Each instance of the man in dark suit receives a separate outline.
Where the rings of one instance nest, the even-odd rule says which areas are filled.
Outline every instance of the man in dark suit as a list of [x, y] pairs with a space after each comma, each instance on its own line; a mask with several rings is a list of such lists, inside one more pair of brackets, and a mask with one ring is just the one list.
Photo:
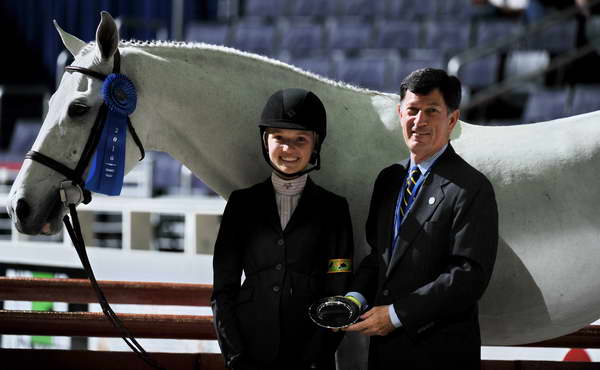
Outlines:
[[456, 154], [449, 142], [450, 133], [458, 121], [461, 87], [458, 79], [441, 70], [427, 68], [413, 72], [401, 84], [398, 108], [404, 139], [410, 151], [410, 158], [381, 170], [375, 183], [366, 228], [366, 238], [373, 251], [360, 264], [349, 296], [364, 307], [368, 303], [371, 307], [361, 317], [361, 321], [344, 329], [370, 335], [369, 369], [480, 369], [480, 342], [477, 304], [489, 281], [495, 260], [498, 240], [498, 217], [494, 191], [488, 179]]

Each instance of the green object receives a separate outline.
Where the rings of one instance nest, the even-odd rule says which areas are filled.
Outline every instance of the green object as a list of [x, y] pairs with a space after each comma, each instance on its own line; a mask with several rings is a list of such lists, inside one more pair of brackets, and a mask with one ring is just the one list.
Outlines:
[[49, 336], [31, 336], [31, 343], [32, 347], [39, 346], [51, 346], [53, 343], [53, 337]]
[[35, 311], [52, 311], [53, 309], [53, 303], [51, 302], [32, 302], [32, 310]]
[[[35, 345], [49, 346], [53, 344], [53, 338], [50, 336], [31, 336], [31, 343], [32, 347], [37, 346]], [[32, 302], [32, 311], [53, 311], [53, 302], [45, 302]], [[32, 275], [35, 278], [54, 278], [54, 273], [38, 272], [33, 272]]]

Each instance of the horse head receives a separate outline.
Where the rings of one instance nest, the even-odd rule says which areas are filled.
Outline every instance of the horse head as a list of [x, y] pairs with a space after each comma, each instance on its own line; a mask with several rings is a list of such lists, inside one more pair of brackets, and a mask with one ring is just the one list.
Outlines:
[[[50, 99], [48, 112], [30, 153], [37, 153], [57, 164], [52, 166], [32, 160], [29, 153], [9, 193], [8, 212], [20, 233], [33, 235], [42, 234], [57, 234], [62, 228], [61, 220], [67, 211], [59, 196], [60, 184], [67, 179], [65, 174], [80, 167], [79, 179], [68, 179], [81, 185], [90, 168], [90, 160], [84, 161], [89, 139], [103, 103], [101, 92], [102, 80], [84, 73], [65, 73], [57, 90]], [[93, 71], [105, 76], [110, 73], [118, 53], [119, 35], [115, 21], [107, 12], [102, 12], [100, 21], [96, 34], [96, 43], [87, 44], [62, 30], [55, 22], [56, 27], [65, 46], [75, 58], [73, 66]], [[126, 171], [133, 166], [134, 161], [127, 159]], [[134, 150], [127, 150], [126, 157], [134, 157]], [[56, 166], [64, 168], [65, 171], [56, 170]]]

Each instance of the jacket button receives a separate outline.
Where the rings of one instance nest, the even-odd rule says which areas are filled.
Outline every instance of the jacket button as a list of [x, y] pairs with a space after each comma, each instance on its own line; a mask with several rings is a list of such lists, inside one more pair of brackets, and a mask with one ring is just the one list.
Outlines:
[[385, 289], [385, 291], [384, 289], [382, 293], [383, 295], [384, 296], [388, 296], [390, 292], [389, 293], [389, 289]]
[[279, 246], [283, 246], [284, 245], [284, 241], [283, 239], [279, 239], [277, 242], [277, 243]]
[[280, 287], [276, 285], [274, 286], [273, 286], [272, 290], [275, 292], [279, 292], [280, 288]]
[[282, 268], [282, 264], [277, 264], [275, 267], [276, 270], [281, 270]]

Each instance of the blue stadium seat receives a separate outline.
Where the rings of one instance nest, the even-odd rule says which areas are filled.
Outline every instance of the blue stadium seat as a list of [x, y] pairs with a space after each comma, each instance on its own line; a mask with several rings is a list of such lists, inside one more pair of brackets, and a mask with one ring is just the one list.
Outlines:
[[229, 45], [229, 27], [227, 24], [221, 23], [194, 22], [189, 24], [186, 29], [186, 36], [185, 34], [186, 41], [202, 42], [210, 44], [221, 45]]
[[273, 55], [276, 51], [276, 41], [277, 33], [276, 28], [271, 24], [263, 23], [259, 21], [251, 20], [249, 21], [241, 21], [236, 24], [232, 42], [232, 46], [241, 50], [269, 56]]
[[425, 41], [423, 45], [426, 48], [439, 49], [446, 53], [455, 53], [467, 49], [470, 45], [470, 30], [471, 32], [470, 22], [452, 21], [438, 21], [431, 20], [424, 22], [425, 34]]
[[290, 60], [290, 64], [294, 65], [304, 70], [326, 77], [331, 78], [335, 78], [333, 62], [332, 62], [330, 57], [324, 54], [320, 55], [301, 57]]
[[35, 121], [25, 120], [20, 120], [16, 122], [12, 137], [9, 148], [9, 152], [17, 154], [24, 156], [31, 148], [36, 139], [38, 134], [41, 127], [41, 122], [34, 120]]
[[544, 30], [526, 38], [524, 45], [524, 49], [545, 49], [552, 53], [560, 53], [574, 49], [576, 45], [577, 29], [577, 25], [575, 21], [567, 21], [569, 22], [555, 24]]
[[339, 16], [353, 16], [376, 17], [382, 17], [387, 15], [387, 9], [385, 0], [342, 0], [339, 4]]
[[388, 17], [395, 19], [408, 19], [415, 20], [419, 18], [428, 17], [430, 18], [438, 13], [438, 3], [443, 1], [437, 0], [389, 0]]
[[305, 55], [313, 51], [322, 49], [324, 45], [324, 31], [321, 23], [305, 19], [295, 20], [290, 22], [286, 21], [281, 21], [278, 26], [280, 30], [281, 37], [280, 50], [289, 52], [292, 56]]
[[287, 0], [289, 8], [288, 9], [288, 15], [295, 17], [298, 16], [321, 17], [336, 16], [338, 13], [337, 1], [311, 0]]
[[[522, 26], [520, 22], [507, 20], [494, 20], [487, 19], [477, 22], [475, 29], [475, 46], [489, 46], [497, 42], [501, 42], [516, 33], [522, 30]], [[514, 48], [514, 44], [511, 44], [501, 49], [506, 50]]]
[[500, 62], [500, 56], [497, 54], [493, 54], [488, 56], [469, 62], [461, 66], [458, 71], [458, 76], [462, 83], [472, 89], [482, 88], [495, 83], [498, 81], [498, 77]]
[[438, 1], [438, 12], [441, 17], [446, 18], [457, 19], [461, 19], [468, 20], [473, 14], [474, 7], [473, 0], [444, 0], [442, 1]]
[[445, 69], [445, 60], [444, 56], [440, 51], [433, 49], [430, 50], [418, 49], [409, 50], [401, 57], [398, 65], [396, 74], [397, 78], [397, 85], [399, 86], [400, 82], [412, 72], [418, 69], [430, 67], [432, 68]]
[[176, 192], [176, 190], [181, 184], [181, 163], [164, 152], [152, 152], [153, 164], [153, 193]]
[[373, 45], [374, 48], [393, 48], [401, 50], [412, 49], [421, 47], [422, 33], [422, 23], [416, 21], [388, 20], [382, 19], [375, 22], [375, 35]]
[[256, 16], [261, 17], [276, 17], [285, 15], [286, 11], [285, 7], [286, 3], [285, 1], [277, 0], [245, 0], [245, 4], [244, 15], [252, 17]]
[[569, 93], [568, 89], [564, 88], [562, 89], [546, 89], [533, 92], [529, 94], [523, 115], [523, 119], [524, 123], [531, 123], [556, 119], [565, 117], [571, 115], [569, 114], [568, 103]]
[[328, 19], [326, 23], [326, 32], [327, 30], [326, 44], [325, 48], [331, 50], [342, 50], [347, 51], [364, 49], [370, 46], [372, 34], [372, 27], [370, 23], [365, 22], [358, 18], [350, 17], [352, 18]]
[[395, 73], [397, 60], [396, 62], [391, 54], [386, 55], [367, 55], [350, 58], [342, 58], [337, 61], [336, 66], [336, 78], [348, 83], [373, 90], [387, 92], [392, 92], [396, 90], [397, 83]]
[[207, 185], [194, 175], [192, 175], [192, 193], [195, 194], [199, 194], [209, 196], [217, 196], [218, 194], [214, 191]]
[[600, 110], [600, 85], [575, 85], [573, 89], [573, 98], [572, 102], [571, 115], [576, 115], [595, 111]]

